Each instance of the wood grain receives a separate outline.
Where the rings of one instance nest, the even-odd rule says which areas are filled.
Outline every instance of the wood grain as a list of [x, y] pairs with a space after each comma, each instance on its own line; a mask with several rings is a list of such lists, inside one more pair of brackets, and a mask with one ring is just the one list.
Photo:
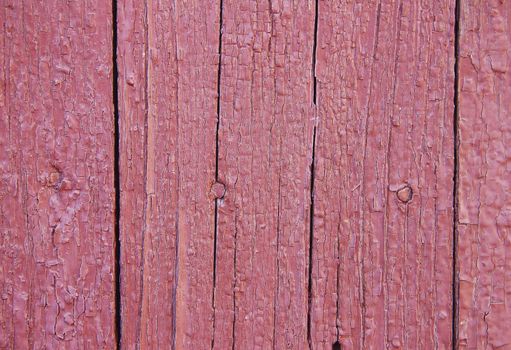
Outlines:
[[[508, 288], [511, 267], [507, 257], [511, 229], [510, 122], [511, 7], [505, 1], [365, 0], [225, 0], [203, 1], [119, 0], [111, 1], [3, 1], [0, 12], [2, 26], [0, 68], [0, 210], [0, 349], [116, 349], [115, 320], [119, 317], [121, 349], [269, 349], [511, 349], [511, 313]], [[117, 43], [118, 132], [115, 133], [112, 46]], [[115, 263], [120, 267], [120, 310], [116, 309]], [[120, 260], [115, 259], [115, 220], [119, 220]], [[120, 203], [116, 203], [114, 176], [118, 175]]]
[[383, 347], [410, 349], [446, 349], [451, 347], [452, 305], [453, 156], [454, 18], [454, 3], [429, 1], [380, 1], [354, 2], [319, 1], [319, 18], [317, 64], [318, 118], [315, 179], [314, 238], [313, 242], [312, 329], [313, 348], [328, 349], [338, 340], [343, 349], [378, 349]]
[[511, 76], [509, 69], [509, 59], [511, 52], [511, 10], [509, 3], [501, 1], [462, 1], [460, 19], [459, 102], [459, 182], [458, 194], [459, 202], [458, 243], [459, 303], [459, 349], [511, 349], [511, 289], [507, 285], [511, 280], [511, 262], [507, 259], [510, 246], [511, 220], [511, 130], [510, 126]]
[[307, 347], [308, 265], [310, 194], [310, 165], [312, 160], [313, 128], [314, 123], [312, 54], [313, 50], [315, 1], [244, 1], [223, 0], [222, 68], [221, 77], [218, 180], [226, 186], [225, 196], [218, 201], [218, 229], [215, 306], [215, 337], [214, 348], [302, 349]]
[[211, 346], [213, 330], [213, 317], [214, 211], [215, 199], [209, 194], [215, 179], [219, 18], [220, 6], [219, 1], [162, 2], [149, 0], [144, 2], [124, 0], [118, 2], [118, 42], [120, 135], [120, 185], [121, 189], [120, 228], [121, 250], [121, 347], [126, 348], [154, 348], [205, 349]]
[[2, 28], [0, 90], [0, 180], [0, 349], [111, 349], [115, 347], [114, 324], [114, 212], [113, 157], [112, 41], [111, 4], [102, 1], [66, 2], [52, 0], [42, 1], [3, 1], [0, 13]]

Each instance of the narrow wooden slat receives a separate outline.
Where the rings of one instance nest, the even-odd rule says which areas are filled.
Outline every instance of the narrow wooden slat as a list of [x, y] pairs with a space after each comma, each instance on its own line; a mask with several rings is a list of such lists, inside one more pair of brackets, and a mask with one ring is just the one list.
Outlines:
[[112, 43], [111, 3], [102, 1], [66, 2], [53, 0], [43, 1], [3, 1], [0, 12], [3, 31], [2, 38], [0, 86], [0, 180], [0, 349], [111, 349], [115, 347], [114, 320], [114, 210], [113, 156]]
[[172, 2], [119, 0], [118, 5], [118, 43], [119, 83], [121, 216], [120, 220], [121, 264], [122, 346], [126, 348], [152, 348], [205, 349], [211, 346], [213, 327], [214, 203], [209, 191], [215, 179], [217, 86], [219, 23], [220, 1], [202, 1]]
[[458, 190], [459, 210], [458, 233], [459, 301], [459, 349], [511, 349], [511, 288], [506, 284], [511, 282], [511, 263], [508, 258], [510, 246], [511, 220], [511, 117], [511, 74], [509, 68], [509, 61], [511, 53], [511, 8], [509, 3], [504, 1], [461, 1], [460, 27], [459, 90], [459, 185]]
[[312, 334], [314, 348], [330, 349], [337, 339], [344, 349], [376, 349], [384, 347], [410, 349], [446, 349], [451, 347], [452, 274], [453, 180], [454, 3], [430, 1], [387, 1], [354, 2], [320, 1], [317, 64], [318, 90], [318, 119], [315, 180], [315, 206], [314, 210]]
[[310, 195], [310, 169], [314, 120], [312, 63], [315, 1], [275, 1], [223, 0], [223, 18], [220, 121], [219, 130], [219, 180], [226, 188], [225, 196], [218, 201], [218, 230], [215, 305], [215, 349], [302, 349], [307, 347], [308, 263]]

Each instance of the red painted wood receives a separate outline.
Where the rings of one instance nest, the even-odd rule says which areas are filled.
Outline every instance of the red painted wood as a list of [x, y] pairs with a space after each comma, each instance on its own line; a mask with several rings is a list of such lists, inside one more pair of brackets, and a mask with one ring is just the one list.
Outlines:
[[220, 6], [218, 1], [163, 2], [118, 0], [118, 42], [120, 134], [121, 240], [121, 304], [122, 335], [121, 344], [123, 348], [154, 348], [201, 349], [211, 347], [213, 331], [213, 314], [214, 198], [209, 192], [215, 180], [218, 47]]
[[378, 349], [383, 347], [410, 349], [446, 349], [451, 347], [452, 311], [453, 148], [454, 26], [454, 3], [381, 1], [343, 4], [333, 1], [320, 1], [317, 64], [318, 90], [318, 119], [315, 180], [315, 207], [314, 211], [312, 332], [313, 348], [330, 349], [337, 338], [344, 349]]
[[310, 168], [312, 153], [314, 117], [312, 55], [313, 51], [315, 3], [311, 1], [290, 2], [282, 1], [245, 1], [223, 0], [223, 20], [219, 142], [219, 179], [226, 187], [225, 197], [218, 201], [218, 231], [215, 306], [215, 337], [214, 348], [303, 349], [307, 346], [308, 274], [310, 196]]
[[[119, 310], [122, 348], [223, 349], [227, 348], [332, 349], [337, 340], [343, 349], [449, 349], [456, 329], [459, 349], [510, 348], [511, 318], [507, 288], [509, 264], [506, 257], [511, 218], [508, 109], [511, 9], [503, 0], [460, 2], [458, 116], [454, 116], [455, 1], [288, 1], [278, 0], [152, 1], [117, 0], [120, 203], [114, 203], [113, 32], [111, 2], [5, 1], [0, 12], [3, 27], [0, 84], [0, 181], [0, 348], [115, 349], [115, 316]], [[120, 310], [115, 309], [114, 205], [120, 205]], [[454, 165], [454, 117], [458, 117], [458, 165]], [[459, 281], [459, 295], [452, 296], [454, 283]], [[453, 299], [459, 308], [453, 325]], [[453, 246], [453, 228], [456, 224], [457, 247]], [[455, 272], [452, 252], [457, 251]]]
[[507, 285], [510, 281], [511, 262], [507, 259], [510, 246], [509, 235], [511, 231], [511, 178], [510, 174], [511, 154], [510, 104], [511, 94], [511, 74], [509, 70], [509, 59], [511, 52], [511, 9], [508, 3], [500, 1], [462, 1], [460, 21], [459, 102], [459, 184], [458, 192], [459, 206], [458, 232], [459, 316], [459, 349], [511, 349], [511, 294]]
[[0, 90], [0, 180], [0, 349], [111, 349], [115, 347], [114, 324], [114, 215], [113, 154], [112, 41], [111, 4], [103, 1], [71, 2], [52, 1], [3, 1], [0, 12], [2, 27]]

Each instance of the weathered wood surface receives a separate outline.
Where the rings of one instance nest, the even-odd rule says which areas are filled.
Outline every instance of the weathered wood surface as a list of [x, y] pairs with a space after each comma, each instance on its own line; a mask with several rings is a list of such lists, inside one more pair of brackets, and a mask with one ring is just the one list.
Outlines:
[[126, 349], [153, 348], [201, 349], [211, 347], [213, 332], [213, 286], [215, 201], [209, 192], [215, 181], [218, 59], [220, 7], [219, 1], [202, 1], [172, 2], [119, 0], [117, 4], [118, 14], [118, 35], [120, 155], [120, 237], [121, 245], [120, 268], [121, 320], [121, 346]]
[[312, 159], [314, 115], [313, 96], [313, 62], [315, 5], [313, 1], [288, 2], [280, 1], [223, 0], [219, 130], [218, 137], [218, 181], [225, 185], [225, 195], [218, 202], [217, 257], [215, 303], [215, 328], [214, 349], [245, 349], [249, 348], [270, 349], [303, 349], [307, 347], [308, 272], [310, 201], [310, 167]]
[[[507, 257], [511, 227], [509, 102], [511, 78], [509, 72], [511, 9], [506, 1], [443, 1], [226, 0], [77, 2], [3, 1], [0, 14], [3, 27], [0, 84], [0, 180], [0, 348], [113, 349], [118, 341], [124, 349], [242, 349], [246, 348], [305, 349], [506, 349], [511, 347], [511, 313], [508, 297], [509, 264]], [[119, 222], [120, 256], [115, 255], [115, 224]], [[113, 51], [116, 43], [118, 81], [114, 82]], [[118, 130], [115, 134], [114, 103], [118, 103]], [[120, 265], [118, 291], [115, 282], [115, 264]], [[459, 46], [456, 66], [455, 41]]]
[[2, 27], [0, 90], [0, 177], [0, 349], [111, 349], [115, 347], [114, 264], [114, 131], [112, 84], [112, 21], [111, 4], [103, 1], [73, 2], [51, 1], [2, 1], [0, 12]]
[[317, 64], [318, 118], [315, 168], [312, 309], [312, 348], [328, 348], [337, 338], [343, 349], [372, 349], [389, 348], [420, 349], [450, 349], [452, 340], [452, 285], [454, 136], [453, 131], [454, 89], [454, 2], [418, 1], [407, 2], [391, 1], [352, 2], [340, 4], [336, 1], [319, 1], [319, 16]]
[[464, 349], [511, 349], [511, 289], [508, 284], [511, 280], [511, 263], [508, 259], [510, 244], [511, 222], [511, 74], [509, 70], [509, 63], [511, 52], [511, 7], [507, 1], [461, 1], [460, 26], [459, 95], [459, 182], [458, 193], [459, 208], [458, 223], [459, 322], [459, 348]]

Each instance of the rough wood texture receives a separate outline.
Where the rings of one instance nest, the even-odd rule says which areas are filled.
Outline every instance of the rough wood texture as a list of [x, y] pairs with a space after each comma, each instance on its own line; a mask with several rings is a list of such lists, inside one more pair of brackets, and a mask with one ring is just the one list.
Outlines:
[[312, 139], [314, 122], [312, 61], [315, 5], [314, 1], [279, 1], [223, 0], [222, 66], [221, 77], [218, 180], [226, 186], [225, 197], [218, 201], [218, 229], [215, 306], [215, 349], [271, 349], [302, 349], [307, 347], [308, 266], [310, 194], [310, 166], [312, 158]]
[[379, 349], [383, 347], [410, 349], [447, 349], [451, 347], [453, 190], [453, 172], [454, 2], [418, 1], [388, 1], [357, 2], [320, 1], [317, 60], [318, 122], [316, 148], [312, 305], [312, 342], [315, 349], [328, 349], [338, 339], [343, 349]]
[[492, 0], [488, 1], [461, 1], [460, 35], [459, 86], [459, 182], [458, 193], [459, 202], [458, 243], [459, 293], [459, 344], [461, 349], [511, 349], [511, 288], [507, 285], [511, 280], [511, 263], [508, 257], [510, 246], [511, 220], [511, 105], [511, 74], [509, 70], [509, 61], [511, 53], [511, 8], [509, 2]]
[[2, 1], [0, 15], [3, 31], [1, 47], [0, 102], [0, 232], [0, 349], [111, 349], [115, 347], [114, 324], [114, 216], [113, 153], [112, 42], [111, 4], [103, 1], [67, 2], [53, 0], [43, 1]]
[[119, 0], [118, 5], [118, 41], [120, 134], [120, 171], [121, 205], [120, 233], [121, 243], [121, 307], [122, 335], [121, 344], [123, 348], [155, 348], [202, 349], [211, 347], [213, 329], [213, 313], [214, 199], [209, 192], [215, 180], [218, 47], [220, 1], [203, 1], [173, 2]]
[[[2, 27], [0, 65], [0, 275], [0, 349], [115, 349], [115, 318], [119, 315], [122, 349], [383, 349], [511, 349], [510, 263], [507, 259], [511, 230], [511, 146], [510, 108], [511, 7], [503, 0], [459, 1], [458, 108], [454, 117], [455, 1], [417, 0], [186, 0], [117, 0], [117, 41], [113, 37], [111, 1], [4, 0], [0, 9]], [[112, 44], [117, 43], [119, 172], [114, 174], [115, 149]], [[120, 219], [120, 310], [115, 309], [115, 220]], [[120, 203], [115, 203], [114, 175], [119, 175]], [[455, 225], [458, 247], [452, 246]], [[459, 151], [455, 164], [454, 137]]]

